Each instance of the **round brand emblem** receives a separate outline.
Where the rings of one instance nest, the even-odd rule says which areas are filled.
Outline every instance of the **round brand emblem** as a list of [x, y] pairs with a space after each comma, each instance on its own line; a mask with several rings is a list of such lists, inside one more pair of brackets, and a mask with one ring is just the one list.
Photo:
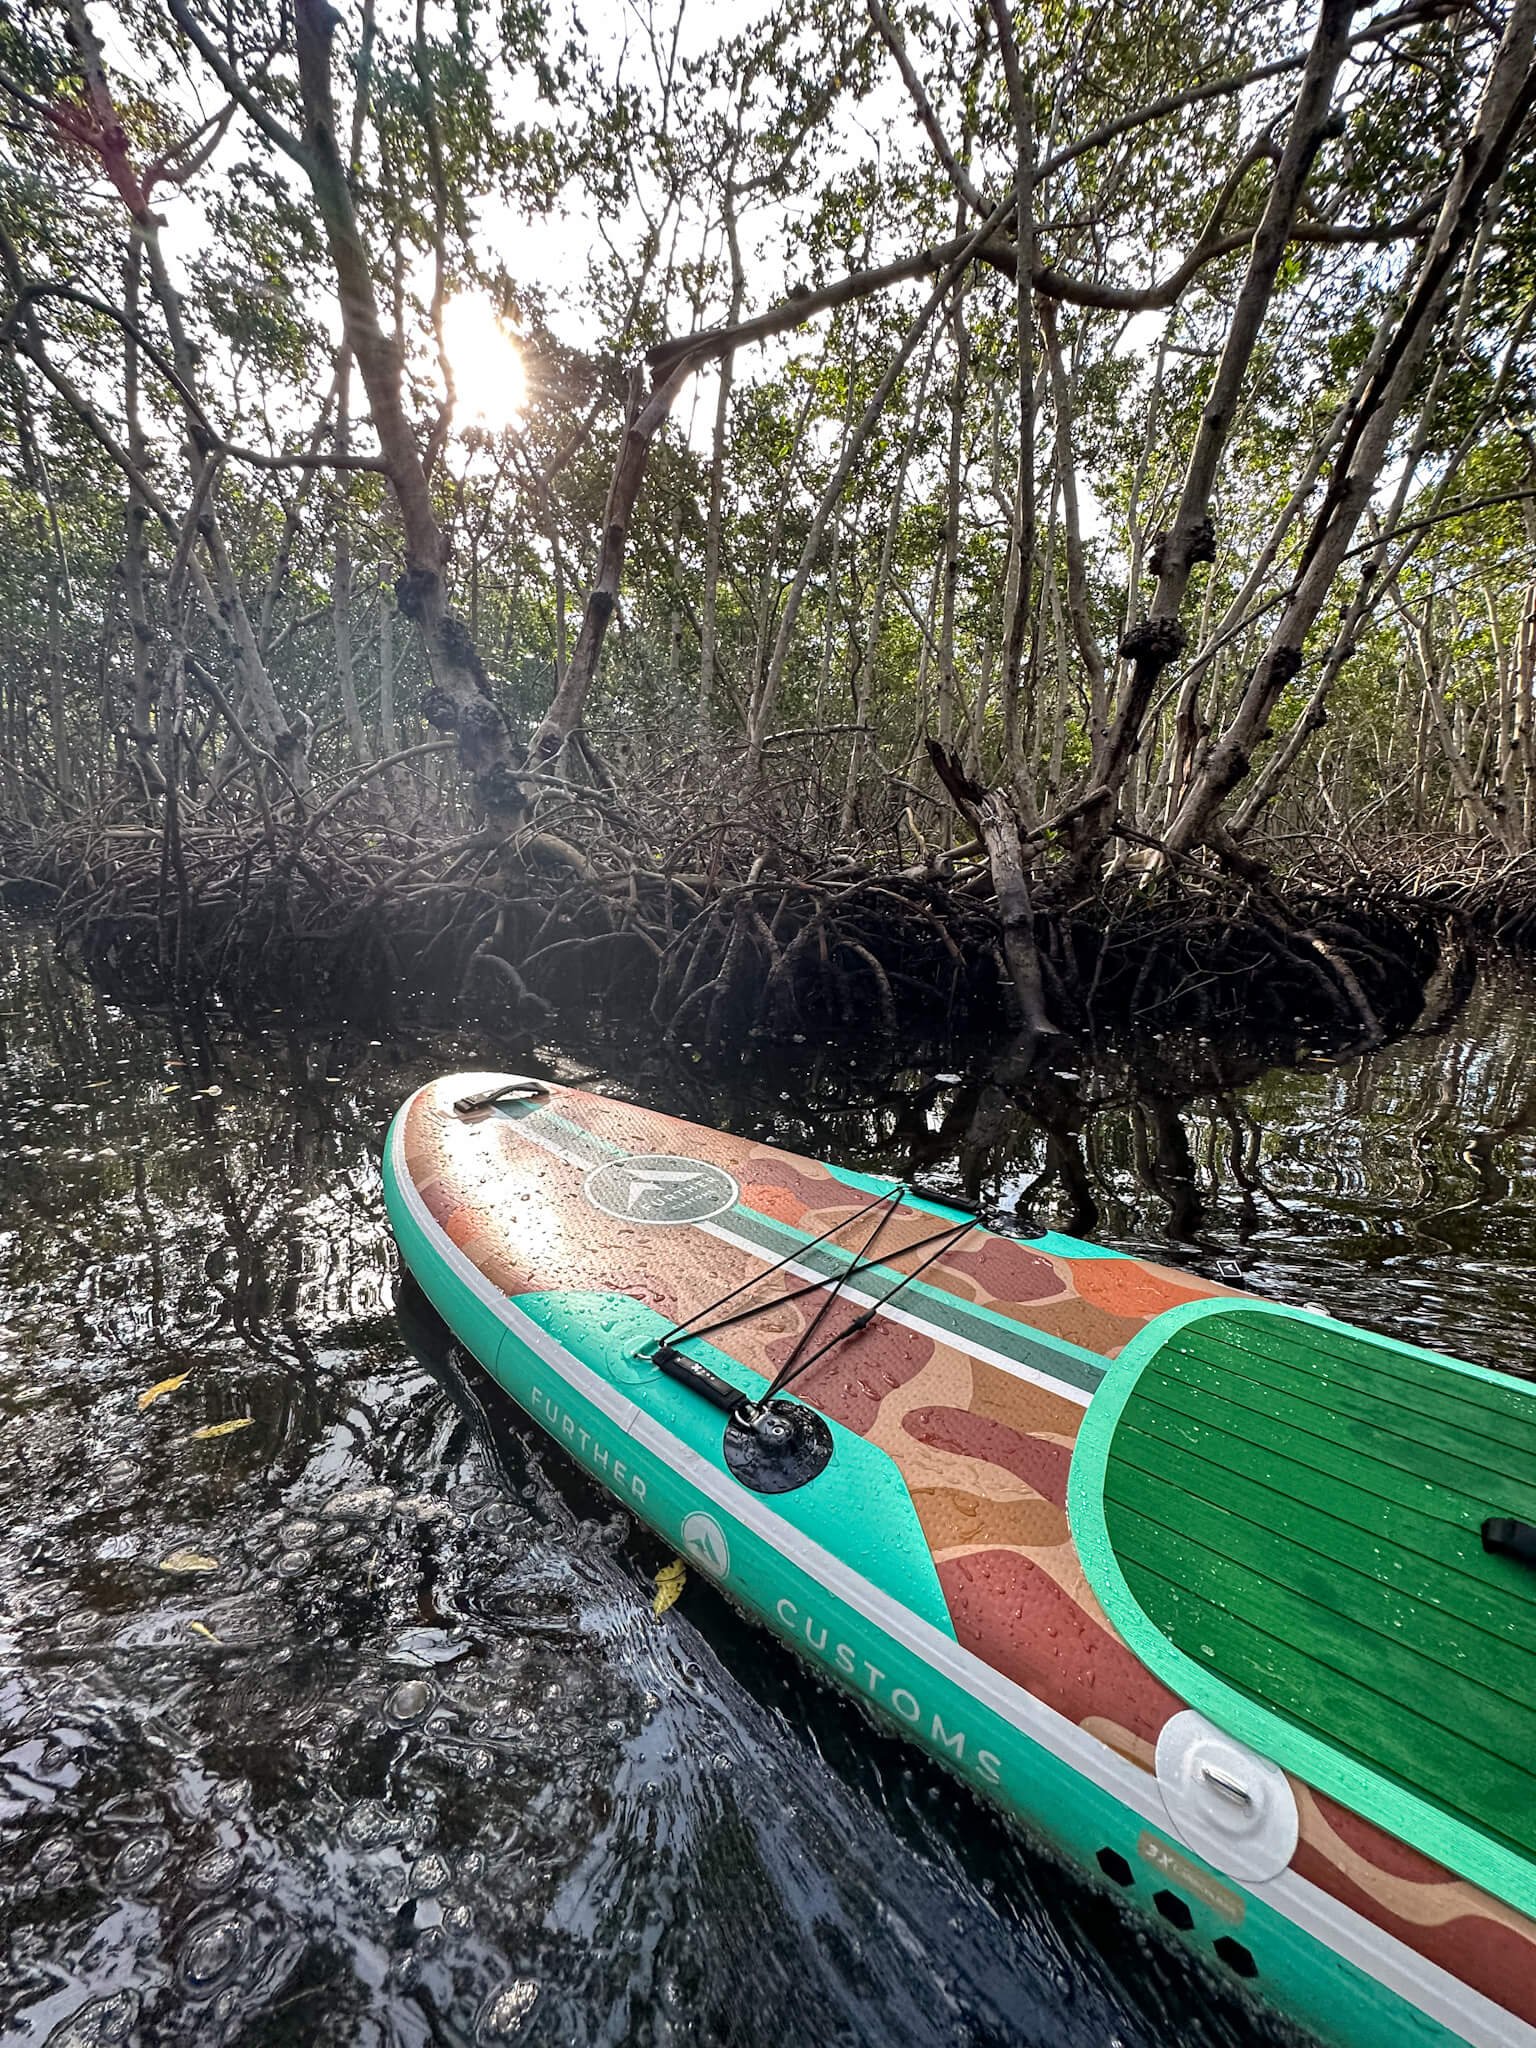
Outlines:
[[604, 1213], [628, 1222], [670, 1226], [693, 1225], [717, 1216], [738, 1203], [740, 1190], [731, 1175], [707, 1162], [675, 1155], [639, 1155], [601, 1165], [587, 1176], [583, 1190], [589, 1202]]
[[688, 1556], [716, 1578], [723, 1578], [729, 1573], [730, 1553], [724, 1533], [716, 1519], [704, 1511], [693, 1511], [686, 1516], [682, 1528], [683, 1546]]

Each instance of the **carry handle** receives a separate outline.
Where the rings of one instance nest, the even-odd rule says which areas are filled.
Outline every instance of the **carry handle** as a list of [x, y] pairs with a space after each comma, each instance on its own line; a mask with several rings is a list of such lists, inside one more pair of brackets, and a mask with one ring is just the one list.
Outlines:
[[1480, 1528], [1484, 1552], [1508, 1556], [1525, 1564], [1536, 1566], [1536, 1526], [1514, 1518], [1491, 1517], [1485, 1520]]
[[688, 1388], [729, 1416], [743, 1408], [751, 1406], [750, 1397], [734, 1386], [703, 1363], [686, 1355], [670, 1344], [662, 1343], [649, 1352], [650, 1358], [661, 1371], [675, 1382]]
[[463, 1096], [455, 1100], [452, 1106], [455, 1113], [461, 1116], [468, 1116], [485, 1111], [508, 1099], [537, 1099], [550, 1093], [548, 1083], [529, 1077], [517, 1077], [502, 1082], [483, 1093]]

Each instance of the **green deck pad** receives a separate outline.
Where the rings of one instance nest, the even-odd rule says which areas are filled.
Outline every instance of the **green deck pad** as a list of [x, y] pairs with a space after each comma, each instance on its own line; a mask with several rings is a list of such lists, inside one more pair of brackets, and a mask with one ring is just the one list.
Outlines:
[[1536, 1570], [1481, 1549], [1480, 1526], [1489, 1515], [1536, 1521], [1536, 1388], [1306, 1314], [1263, 1305], [1199, 1302], [1160, 1318], [1136, 1339], [1091, 1406], [1072, 1471], [1072, 1521], [1087, 1572], [1111, 1619], [1154, 1671], [1221, 1726], [1484, 1887], [1530, 1910], [1536, 1901]]

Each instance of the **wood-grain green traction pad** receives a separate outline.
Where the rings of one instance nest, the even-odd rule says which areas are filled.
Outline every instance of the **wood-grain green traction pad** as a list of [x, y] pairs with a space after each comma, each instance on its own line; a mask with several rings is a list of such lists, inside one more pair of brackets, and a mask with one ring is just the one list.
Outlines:
[[1525, 1913], [1536, 1911], [1536, 1569], [1482, 1550], [1480, 1526], [1491, 1515], [1536, 1522], [1536, 1389], [1448, 1358], [1281, 1307], [1209, 1301], [1170, 1311], [1131, 1344], [1091, 1402], [1072, 1464], [1069, 1509], [1088, 1580], [1117, 1628], [1153, 1670], [1211, 1721]]

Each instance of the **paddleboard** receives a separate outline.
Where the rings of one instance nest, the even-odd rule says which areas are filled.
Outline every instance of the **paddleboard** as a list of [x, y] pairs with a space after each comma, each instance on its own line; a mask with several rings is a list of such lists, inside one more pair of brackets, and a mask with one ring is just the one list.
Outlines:
[[541, 1428], [694, 1567], [823, 1673], [1235, 1984], [1344, 2048], [1463, 2042], [1478, 2048], [1536, 2048], [1536, 1392], [1514, 1379], [1061, 1235], [1007, 1238], [944, 1198], [573, 1088], [485, 1072], [441, 1077], [403, 1105], [386, 1141], [385, 1198], [403, 1261], [459, 1340]]

